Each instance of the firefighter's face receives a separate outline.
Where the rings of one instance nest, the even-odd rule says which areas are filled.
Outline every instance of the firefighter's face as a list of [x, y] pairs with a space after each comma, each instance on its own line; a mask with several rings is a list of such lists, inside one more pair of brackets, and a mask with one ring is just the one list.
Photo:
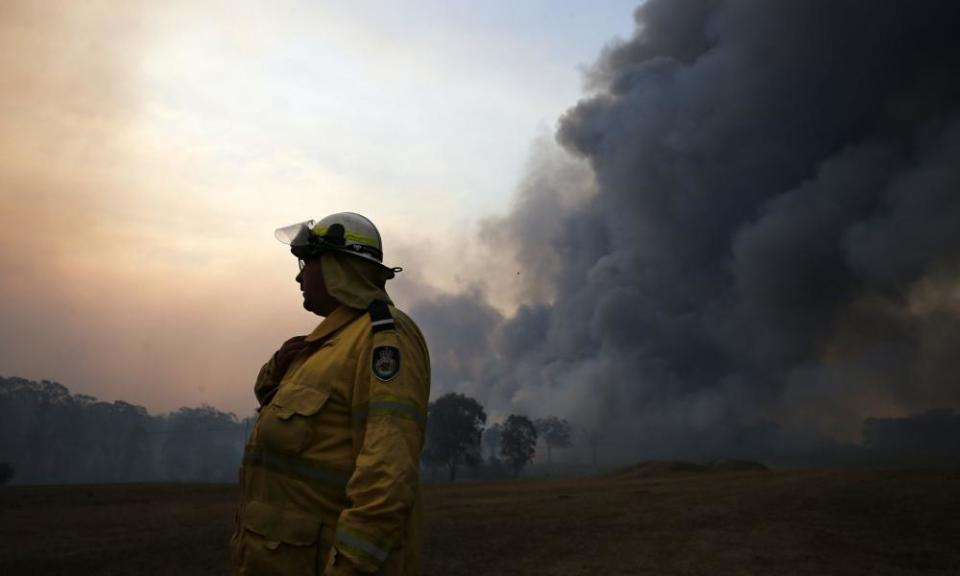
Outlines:
[[296, 278], [302, 292], [304, 308], [318, 315], [325, 317], [337, 307], [339, 303], [327, 292], [322, 272], [321, 260], [318, 256], [299, 260], [300, 271]]

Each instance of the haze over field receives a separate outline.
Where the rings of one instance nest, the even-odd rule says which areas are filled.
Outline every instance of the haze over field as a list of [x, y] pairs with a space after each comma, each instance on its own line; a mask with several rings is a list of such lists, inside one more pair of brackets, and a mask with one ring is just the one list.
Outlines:
[[294, 258], [272, 236], [276, 227], [348, 209], [366, 213], [382, 228], [390, 264], [408, 268], [393, 290], [406, 307], [424, 290], [457, 289], [476, 264], [457, 258], [477, 246], [471, 232], [480, 215], [503, 211], [521, 172], [532, 140], [550, 128], [582, 88], [581, 70], [612, 35], [629, 33], [633, 0], [608, 2], [602, 11], [589, 11], [574, 2], [488, 2], [473, 6], [424, 1], [410, 6], [372, 0], [339, 4], [304, 1], [260, 2], [15, 2], [0, 5], [0, 375], [61, 381], [75, 392], [139, 403], [156, 412], [207, 403], [245, 415], [253, 411], [252, 381], [260, 365], [288, 336], [309, 332], [319, 319], [301, 309]]
[[[221, 12], [125, 8], [110, 15], [66, 10], [55, 19], [24, 4], [3, 7], [0, 172], [3, 200], [0, 294], [0, 373], [60, 379], [74, 389], [162, 409], [205, 402], [241, 412], [250, 407], [249, 382], [259, 364], [285, 337], [310, 329], [290, 281], [296, 269], [269, 236], [274, 226], [343, 209], [366, 212], [383, 227], [389, 261], [409, 268], [395, 284], [396, 299], [421, 324], [431, 346], [435, 397], [454, 390], [480, 399], [495, 420], [511, 412], [567, 417], [580, 428], [603, 429], [607, 444], [620, 458], [748, 456], [819, 453], [839, 442], [857, 442], [867, 417], [901, 417], [960, 404], [960, 66], [955, 3], [890, 1], [649, 0], [636, 11], [634, 31], [608, 45], [587, 72], [583, 94], [563, 89], [553, 56], [574, 65], [558, 38], [573, 30], [598, 30], [616, 10], [574, 15], [573, 5], [518, 15], [518, 35], [499, 35], [506, 14], [448, 13], [429, 34], [407, 42], [384, 14], [321, 14], [292, 3], [282, 14], [239, 11], [240, 28], [209, 27]], [[338, 26], [319, 36], [344, 52], [307, 42], [310, 31], [333, 18]], [[531, 70], [547, 83], [525, 98], [516, 88]], [[326, 100], [340, 86], [354, 87], [353, 98]], [[537, 126], [558, 120], [555, 133], [538, 135]], [[408, 14], [412, 34], [427, 16]]]

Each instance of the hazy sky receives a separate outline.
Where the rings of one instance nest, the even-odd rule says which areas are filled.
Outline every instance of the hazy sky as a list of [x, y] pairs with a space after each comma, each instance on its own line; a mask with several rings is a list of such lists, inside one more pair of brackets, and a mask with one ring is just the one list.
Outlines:
[[475, 276], [461, 244], [473, 241], [476, 222], [507, 210], [534, 140], [550, 136], [559, 116], [583, 95], [582, 71], [612, 38], [630, 34], [636, 0], [602, 2], [283, 2], [47, 3], [5, 1], [0, 11], [0, 375], [57, 380], [75, 392], [139, 403], [154, 412], [206, 403], [244, 415], [254, 407], [251, 385], [260, 363], [288, 336], [309, 331], [317, 319], [302, 310], [293, 277], [297, 266], [271, 234], [277, 226], [342, 210], [364, 212], [382, 227], [389, 264], [407, 266], [412, 277], [440, 289], [458, 288]]

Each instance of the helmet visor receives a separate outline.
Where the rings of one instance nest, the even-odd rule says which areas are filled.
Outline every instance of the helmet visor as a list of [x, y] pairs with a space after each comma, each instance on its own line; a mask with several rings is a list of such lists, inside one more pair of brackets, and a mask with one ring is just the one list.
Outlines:
[[315, 224], [315, 220], [308, 220], [303, 222], [282, 227], [275, 230], [275, 237], [282, 243], [295, 247], [308, 245], [311, 235], [311, 231]]

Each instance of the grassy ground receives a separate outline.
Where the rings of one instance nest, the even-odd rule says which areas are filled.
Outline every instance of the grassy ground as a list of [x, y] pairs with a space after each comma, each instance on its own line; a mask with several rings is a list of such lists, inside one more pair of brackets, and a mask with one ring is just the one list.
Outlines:
[[[426, 537], [424, 573], [429, 576], [480, 574], [527, 575], [843, 575], [960, 574], [960, 473], [919, 471], [778, 471], [670, 474], [652, 477], [640, 474], [600, 479], [474, 483], [429, 486], [425, 491]], [[226, 574], [229, 561], [227, 545], [237, 493], [234, 487], [186, 485], [137, 485], [80, 487], [8, 487], [0, 489], [0, 575], [25, 574]]]

